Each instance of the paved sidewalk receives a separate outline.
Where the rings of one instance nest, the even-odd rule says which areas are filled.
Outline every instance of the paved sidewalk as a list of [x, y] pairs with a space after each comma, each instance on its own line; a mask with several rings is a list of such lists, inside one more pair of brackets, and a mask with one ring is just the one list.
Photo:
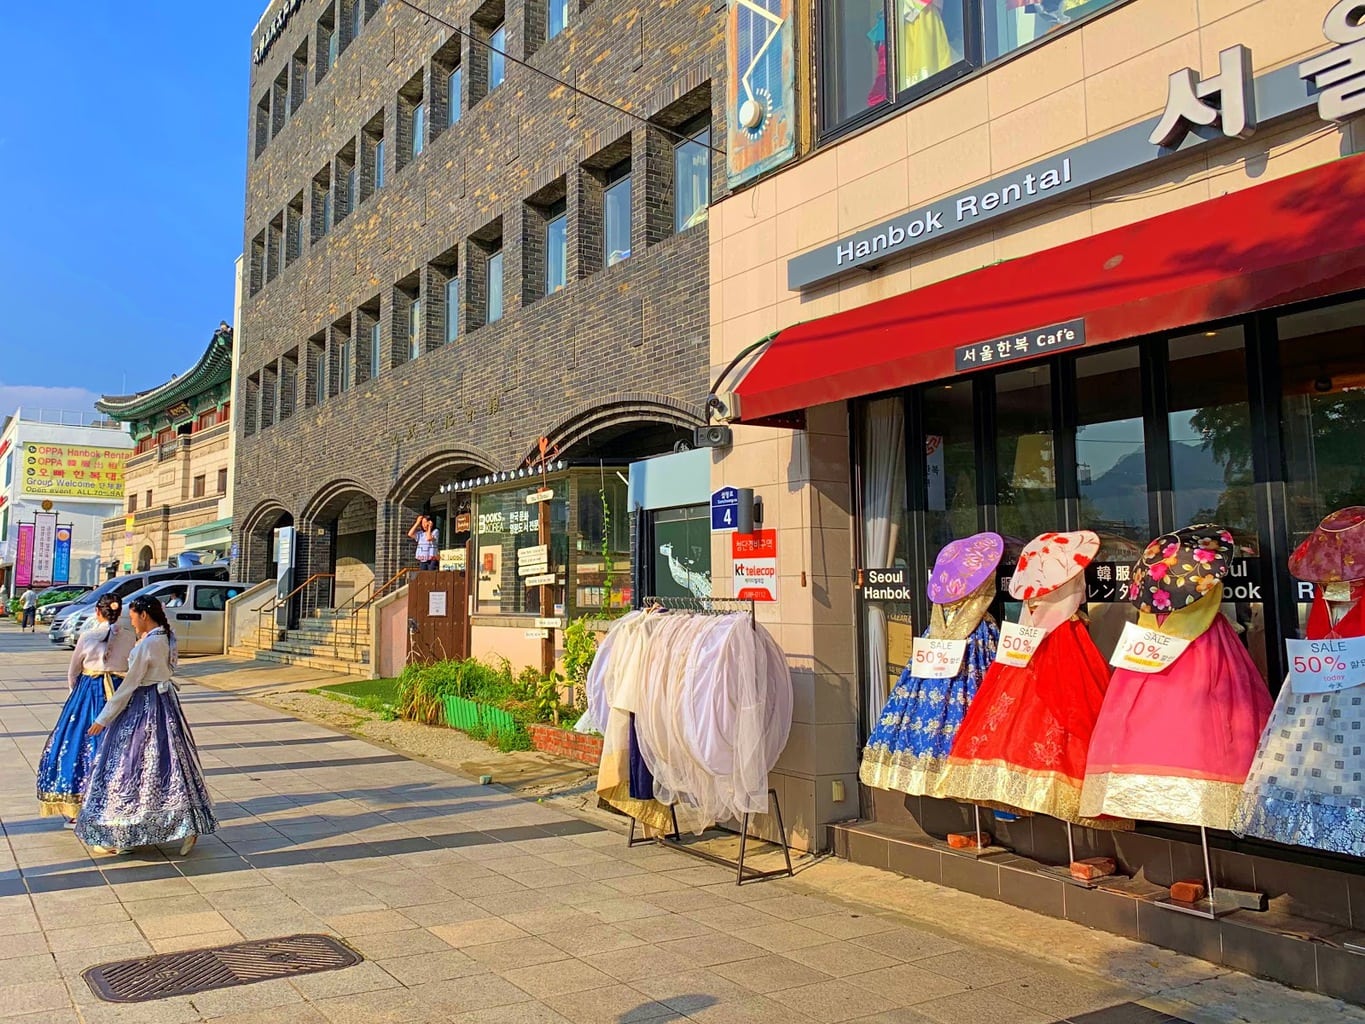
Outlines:
[[[626, 847], [621, 834], [375, 746], [284, 716], [234, 695], [188, 685], [183, 694], [224, 828], [189, 855], [92, 856], [58, 822], [37, 818], [32, 769], [65, 692], [63, 656], [12, 642], [18, 635], [0, 623], [0, 968], [0, 1018], [39, 1022], [347, 1024], [365, 1022], [596, 1024], [685, 1020], [745, 1024], [859, 1021], [865, 1024], [1052, 1024], [1148, 1024], [1173, 1011], [1190, 1021], [1365, 1022], [1365, 1012], [1159, 950], [939, 888], [831, 862], [809, 864], [797, 879], [734, 887], [730, 873], [668, 849]], [[361, 952], [367, 962], [347, 970], [123, 1007], [97, 1000], [79, 974], [90, 965], [131, 956], [302, 932], [336, 933]], [[833, 894], [835, 890], [878, 901], [880, 908]]]

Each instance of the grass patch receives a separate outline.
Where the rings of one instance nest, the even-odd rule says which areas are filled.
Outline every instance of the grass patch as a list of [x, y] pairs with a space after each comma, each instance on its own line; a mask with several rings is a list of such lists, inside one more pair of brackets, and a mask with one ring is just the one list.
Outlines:
[[381, 679], [359, 680], [316, 688], [310, 692], [336, 700], [346, 702], [375, 713], [385, 720], [394, 721], [398, 716], [397, 710], [399, 682], [395, 677]]

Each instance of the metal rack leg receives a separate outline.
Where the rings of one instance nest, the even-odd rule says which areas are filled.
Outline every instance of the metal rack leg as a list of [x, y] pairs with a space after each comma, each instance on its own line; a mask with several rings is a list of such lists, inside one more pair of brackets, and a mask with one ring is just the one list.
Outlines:
[[742, 886], [744, 877], [744, 865], [749, 827], [751, 820], [751, 814], [745, 812], [741, 825], [741, 833], [737, 872], [736, 886]]
[[786, 836], [784, 823], [779, 801], [775, 790], [770, 789], [769, 793], [772, 798], [777, 821], [779, 835], [786, 865], [786, 872], [789, 877], [794, 874], [791, 862], [788, 840]]

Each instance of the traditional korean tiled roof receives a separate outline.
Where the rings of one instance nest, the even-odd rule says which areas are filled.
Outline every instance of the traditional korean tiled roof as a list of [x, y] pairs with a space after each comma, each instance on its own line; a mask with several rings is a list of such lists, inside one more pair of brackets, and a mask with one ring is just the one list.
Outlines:
[[122, 421], [144, 420], [181, 403], [190, 403], [198, 396], [231, 380], [233, 329], [224, 323], [215, 332], [208, 346], [195, 365], [185, 372], [154, 388], [133, 394], [120, 396], [102, 396], [95, 404], [96, 409], [114, 419]]

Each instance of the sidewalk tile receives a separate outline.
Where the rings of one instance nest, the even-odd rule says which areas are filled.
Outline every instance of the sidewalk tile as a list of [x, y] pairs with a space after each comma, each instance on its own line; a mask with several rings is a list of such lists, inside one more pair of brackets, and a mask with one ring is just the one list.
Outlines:
[[849, 942], [904, 961], [913, 961], [964, 949], [959, 943], [927, 931], [903, 927], [898, 927], [890, 930], [852, 937]]
[[626, 922], [621, 925], [599, 924], [569, 933], [546, 935], [546, 939], [573, 956], [582, 957], [645, 945], [645, 941], [624, 930], [623, 926]]
[[768, 950], [781, 953], [822, 944], [828, 941], [826, 936], [797, 924], [773, 920], [773, 924], [734, 932], [735, 937]]
[[966, 991], [968, 986], [958, 979], [944, 976], [923, 970], [912, 964], [899, 965], [848, 976], [844, 980], [853, 985], [873, 992], [899, 1005], [908, 1005]]
[[428, 952], [440, 952], [450, 947], [429, 930], [415, 927], [397, 931], [372, 932], [348, 938], [347, 942], [369, 959], [383, 959]]
[[472, 947], [476, 945], [529, 937], [526, 932], [499, 918], [485, 917], [473, 920], [431, 927], [429, 931], [451, 946], [458, 948]]
[[539, 938], [529, 936], [505, 941], [474, 945], [464, 948], [467, 954], [494, 971], [505, 972], [514, 969], [561, 961], [566, 961], [570, 958], [563, 950]]
[[678, 952], [665, 950], [655, 944], [634, 947], [581, 957], [586, 962], [621, 982], [633, 983], [646, 979], [660, 978], [695, 970], [698, 966], [695, 960]]
[[895, 1007], [896, 1002], [864, 988], [857, 987], [843, 980], [831, 980], [771, 993], [771, 997], [796, 1011], [824, 1024], [850, 1020], [874, 1014]]
[[449, 980], [486, 972], [490, 969], [459, 950], [446, 948], [445, 950], [384, 959], [377, 961], [378, 966], [404, 986], [412, 987], [431, 982]]
[[223, 930], [210, 932], [197, 932], [189, 934], [155, 939], [151, 940], [151, 945], [155, 952], [160, 954], [194, 949], [209, 948], [237, 943], [248, 937], [235, 930]]
[[290, 979], [290, 983], [307, 1001], [316, 1002], [327, 999], [395, 989], [401, 986], [400, 982], [374, 962], [363, 962], [345, 969], [301, 976]]
[[615, 983], [611, 977], [581, 961], [575, 960], [562, 960], [547, 963], [498, 971], [502, 976], [530, 995], [542, 1001], [548, 997], [608, 987]]
[[1020, 978], [1031, 971], [1029, 965], [977, 950], [961, 950], [915, 961], [915, 966], [947, 977], [965, 980], [970, 988], [984, 988]]
[[685, 955], [702, 967], [751, 959], [767, 955], [770, 951], [765, 948], [724, 933], [714, 933], [697, 939], [677, 939], [656, 943], [660, 948]]
[[1055, 1024], [1056, 1019], [1053, 1015], [1002, 999], [985, 990], [978, 990], [916, 1004], [915, 1011], [941, 1024]]
[[712, 968], [714, 972], [757, 993], [768, 993], [783, 989], [800, 987], [820, 978], [830, 976], [777, 954], [767, 954], [760, 957], [719, 965]]
[[175, 914], [142, 918], [138, 919], [137, 926], [148, 940], [209, 932], [232, 930], [230, 924], [222, 915], [215, 911]]

